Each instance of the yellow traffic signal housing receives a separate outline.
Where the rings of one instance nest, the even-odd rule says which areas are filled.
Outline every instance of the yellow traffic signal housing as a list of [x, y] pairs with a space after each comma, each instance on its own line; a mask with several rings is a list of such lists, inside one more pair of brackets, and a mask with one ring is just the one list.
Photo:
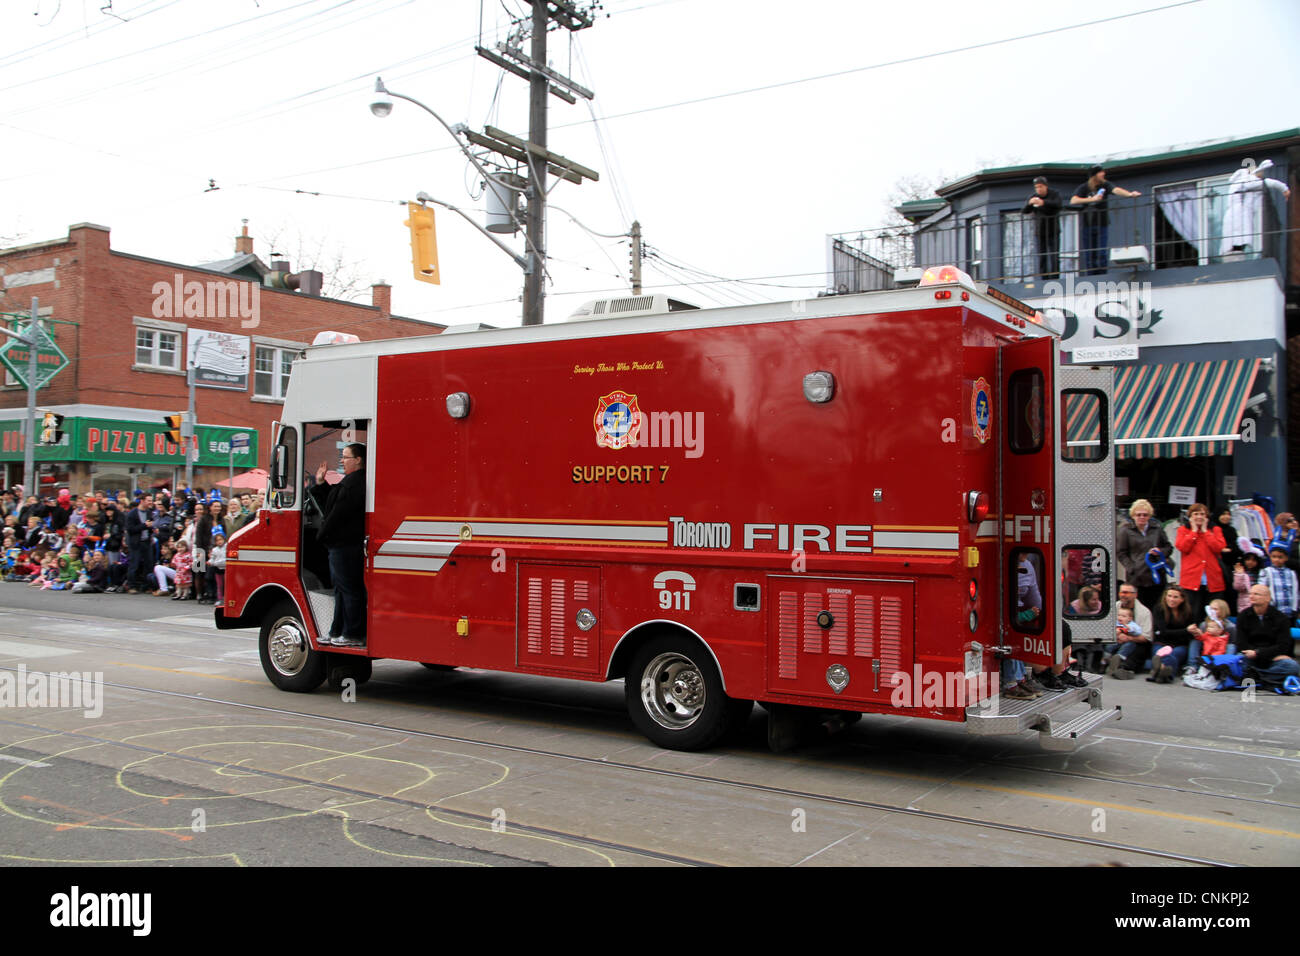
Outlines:
[[64, 433], [61, 427], [65, 417], [54, 412], [46, 411], [42, 418], [40, 438], [39, 444], [43, 446], [57, 445], [61, 443]]
[[409, 218], [404, 224], [409, 226], [414, 276], [418, 280], [440, 285], [434, 209], [417, 203], [408, 203]]
[[182, 444], [181, 427], [184, 415], [178, 414], [164, 416], [164, 420], [168, 427], [170, 441], [178, 446]]

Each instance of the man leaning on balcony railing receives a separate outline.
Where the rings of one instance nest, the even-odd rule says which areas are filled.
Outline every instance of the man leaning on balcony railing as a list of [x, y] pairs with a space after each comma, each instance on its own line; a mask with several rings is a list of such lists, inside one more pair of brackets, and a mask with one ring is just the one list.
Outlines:
[[1105, 272], [1107, 267], [1109, 214], [1107, 200], [1110, 193], [1123, 198], [1133, 198], [1141, 195], [1140, 191], [1131, 191], [1107, 182], [1105, 168], [1099, 164], [1090, 167], [1088, 180], [1076, 189], [1070, 200], [1071, 206], [1083, 206], [1080, 244], [1083, 260], [1082, 274], [1091, 275]]
[[1045, 279], [1056, 279], [1059, 273], [1059, 215], [1062, 205], [1059, 192], [1049, 188], [1047, 177], [1039, 176], [1033, 179], [1034, 192], [1028, 199], [1021, 213], [1031, 216], [1035, 225], [1038, 253], [1038, 272]]

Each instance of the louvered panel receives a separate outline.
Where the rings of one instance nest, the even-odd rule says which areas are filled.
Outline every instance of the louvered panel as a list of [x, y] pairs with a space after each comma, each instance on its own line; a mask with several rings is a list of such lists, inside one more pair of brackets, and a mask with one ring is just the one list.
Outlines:
[[849, 633], [849, 618], [848, 614], [849, 600], [850, 595], [842, 593], [835, 593], [828, 596], [827, 605], [834, 619], [834, 625], [826, 633], [827, 649], [830, 654], [837, 655], [848, 655]]
[[778, 673], [781, 678], [794, 679], [798, 672], [797, 662], [800, 618], [798, 611], [799, 602], [798, 595], [792, 592], [781, 592], [778, 597]]
[[[767, 651], [766, 679], [769, 692], [789, 695], [807, 704], [810, 698], [829, 701], [851, 708], [853, 702], [888, 703], [893, 692], [892, 676], [913, 666], [914, 582], [840, 577], [822, 579], [784, 574], [768, 576], [768, 633], [771, 639]], [[830, 682], [830, 676], [847, 670], [849, 680], [837, 694]], [[830, 614], [833, 623], [827, 628], [820, 627], [816, 621], [821, 611]]]
[[562, 579], [556, 579], [551, 582], [550, 594], [551, 598], [550, 619], [550, 653], [554, 656], [564, 656], [566, 648], [565, 619], [565, 602], [566, 582]]
[[890, 684], [892, 674], [903, 669], [902, 650], [902, 604], [897, 598], [885, 597], [880, 601], [880, 637], [881, 679], [883, 684]]
[[877, 601], [873, 595], [854, 595], [854, 656], [871, 658], [875, 655], [876, 632], [875, 610]]
[[[592, 632], [585, 632], [575, 627], [571, 641], [572, 655], [576, 658], [586, 658], [591, 656], [591, 646], [590, 639]], [[584, 580], [578, 580], [573, 582], [572, 594], [574, 603], [573, 608], [575, 615], [578, 609], [589, 604], [589, 583]]]
[[543, 650], [543, 622], [544, 612], [542, 579], [535, 577], [529, 577], [527, 581], [526, 639], [528, 652], [532, 654], [541, 654]]
[[[564, 674], [594, 675], [598, 673], [601, 653], [600, 632], [602, 610], [600, 600], [600, 570], [592, 567], [537, 564], [520, 564], [520, 584], [516, 654], [519, 665]], [[575, 616], [582, 607], [596, 615], [597, 626], [589, 631], [579, 630]]]
[[822, 606], [823, 601], [821, 595], [815, 594], [804, 594], [803, 599], [802, 624], [803, 637], [802, 644], [802, 653], [807, 654], [821, 654], [823, 649], [823, 630], [817, 625], [816, 617]]

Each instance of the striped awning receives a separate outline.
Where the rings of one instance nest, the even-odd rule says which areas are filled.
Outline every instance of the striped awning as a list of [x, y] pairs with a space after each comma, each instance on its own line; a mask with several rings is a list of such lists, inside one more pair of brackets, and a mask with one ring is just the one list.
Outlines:
[[[1229, 455], [1258, 372], [1261, 358], [1218, 361], [1139, 365], [1118, 368], [1114, 392], [1113, 434], [1119, 459]], [[1067, 420], [1067, 434], [1073, 434], [1074, 425]]]

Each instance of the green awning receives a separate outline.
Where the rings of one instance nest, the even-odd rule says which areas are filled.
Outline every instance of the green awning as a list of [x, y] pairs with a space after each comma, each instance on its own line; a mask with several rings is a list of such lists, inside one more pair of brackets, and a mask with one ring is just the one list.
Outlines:
[[[1139, 365], [1118, 368], [1114, 392], [1113, 433], [1119, 459], [1232, 455], [1235, 437], [1259, 370], [1260, 358], [1218, 361]], [[1095, 434], [1095, 422], [1087, 433], [1086, 421], [1070, 422], [1067, 408], [1067, 433]]]

